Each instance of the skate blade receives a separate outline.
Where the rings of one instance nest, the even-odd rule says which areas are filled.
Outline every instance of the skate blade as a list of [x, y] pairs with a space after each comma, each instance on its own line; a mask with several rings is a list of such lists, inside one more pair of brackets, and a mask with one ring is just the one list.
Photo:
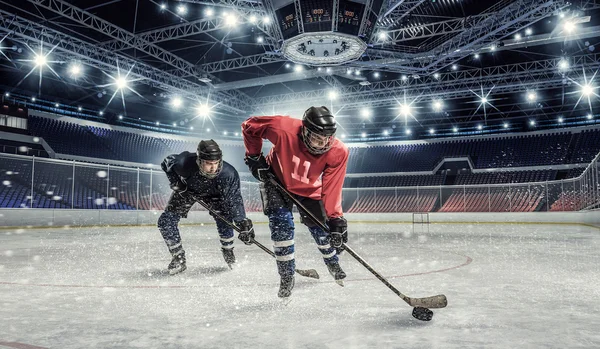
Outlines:
[[234, 270], [234, 264], [228, 264], [228, 266], [230, 270]]
[[342, 280], [335, 280], [335, 281], [339, 286], [344, 287], [345, 285], [344, 286], [344, 281]]
[[175, 275], [181, 273], [187, 269], [188, 268], [184, 267], [182, 268], [170, 270], [168, 271], [170, 275]]
[[279, 298], [280, 301], [279, 301], [281, 305], [286, 306], [292, 302], [292, 297], [291, 296], [287, 297]]

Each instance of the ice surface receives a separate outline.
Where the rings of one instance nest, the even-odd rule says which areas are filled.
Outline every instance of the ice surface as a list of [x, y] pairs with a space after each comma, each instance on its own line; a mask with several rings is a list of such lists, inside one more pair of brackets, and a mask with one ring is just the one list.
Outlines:
[[[401, 291], [409, 296], [422, 297], [443, 293], [448, 297], [449, 307], [436, 310], [432, 322], [420, 322], [410, 316], [412, 309], [347, 254], [340, 263], [348, 274], [344, 289], [333, 282], [306, 228], [298, 225], [296, 237], [297, 268], [316, 268], [322, 276], [320, 281], [297, 276], [292, 303], [283, 307], [276, 296], [279, 282], [274, 260], [258, 248], [236, 242], [237, 268], [230, 272], [222, 258], [214, 225], [182, 227], [183, 245], [187, 252], [188, 270], [175, 277], [164, 272], [171, 258], [157, 229], [153, 227], [118, 228], [57, 228], [30, 230], [0, 230], [0, 343], [15, 342], [49, 348], [434, 348], [599, 348], [600, 341], [600, 230], [584, 226], [548, 225], [431, 225], [429, 232], [419, 229], [413, 234], [411, 225], [375, 224], [350, 224], [350, 245]], [[257, 224], [257, 239], [269, 247], [268, 226]]]

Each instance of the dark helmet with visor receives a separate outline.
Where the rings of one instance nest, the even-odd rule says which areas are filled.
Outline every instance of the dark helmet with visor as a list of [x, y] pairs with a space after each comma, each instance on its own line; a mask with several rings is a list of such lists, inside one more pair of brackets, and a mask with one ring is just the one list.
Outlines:
[[313, 106], [306, 110], [302, 119], [302, 139], [310, 153], [317, 155], [322, 154], [330, 150], [333, 145], [337, 128], [335, 118], [325, 106], [317, 107]]
[[[219, 146], [215, 141], [211, 139], [212, 140], [202, 140], [199, 144], [197, 148], [197, 162], [199, 169], [201, 175], [208, 178], [215, 178], [219, 174], [222, 169], [223, 162], [222, 157], [222, 152]], [[209, 173], [204, 171], [203, 166], [203, 161], [219, 161], [217, 170], [213, 173]]]

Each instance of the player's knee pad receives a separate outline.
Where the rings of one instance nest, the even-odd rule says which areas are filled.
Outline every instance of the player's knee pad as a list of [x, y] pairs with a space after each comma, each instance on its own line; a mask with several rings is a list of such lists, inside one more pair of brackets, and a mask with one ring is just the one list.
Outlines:
[[286, 208], [281, 208], [276, 212], [269, 214], [269, 225], [273, 241], [280, 241], [293, 239], [294, 233], [294, 226], [292, 211]]
[[160, 216], [158, 220], [157, 225], [160, 230], [167, 229], [168, 229], [174, 226], [176, 227], [180, 220], [180, 215], [174, 212], [164, 211]]
[[268, 216], [273, 214], [277, 214], [281, 209], [285, 208], [291, 211], [292, 207], [291, 201], [286, 197], [273, 185], [269, 183], [260, 183], [260, 190], [261, 198], [263, 206], [263, 213]]

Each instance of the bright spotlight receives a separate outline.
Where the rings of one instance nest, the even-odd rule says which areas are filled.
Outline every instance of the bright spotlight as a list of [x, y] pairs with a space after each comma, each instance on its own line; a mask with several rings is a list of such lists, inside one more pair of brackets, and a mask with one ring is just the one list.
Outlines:
[[485, 104], [488, 103], [488, 99], [486, 97], [482, 97], [481, 100], [481, 104]]
[[356, 77], [357, 76], [361, 75], [361, 71], [360, 70], [356, 70], [355, 73]]
[[432, 128], [430, 129], [429, 130], [430, 135], [431, 134], [435, 134], [435, 130]]
[[353, 71], [352, 69], [347, 69], [346, 74], [348, 75], [352, 75]]
[[206, 117], [210, 115], [210, 107], [206, 104], [200, 104], [196, 109], [198, 115], [202, 117]]
[[266, 16], [264, 16], [262, 20], [264, 24], [269, 24], [271, 21], [270, 17]]
[[483, 128], [483, 126], [481, 125], [477, 125], [477, 130], [482, 130]]
[[509, 124], [508, 123], [504, 123], [503, 125], [503, 129], [504, 127], [505, 129], [509, 127]]
[[590, 120], [594, 117], [593, 116], [592, 114], [587, 114], [587, 116], [586, 116], [588, 120]]
[[406, 104], [400, 104], [400, 108], [399, 108], [402, 115], [406, 117], [412, 114], [412, 109], [410, 105]]
[[82, 107], [78, 107], [78, 111], [81, 112], [82, 111]]
[[337, 99], [338, 96], [337, 91], [331, 90], [333, 91], [329, 91], [328, 96], [330, 100], [334, 100]]
[[566, 59], [562, 58], [558, 63], [558, 66], [560, 70], [567, 70], [569, 67], [569, 63]]
[[55, 107], [58, 108], [59, 107], [59, 103], [55, 103]]
[[212, 129], [208, 128], [207, 127], [206, 132], [210, 132], [210, 130]]
[[35, 96], [34, 98], [33, 96], [31, 99], [32, 102], [35, 102], [36, 100]]
[[44, 66], [47, 64], [47, 60], [46, 56], [42, 55], [35, 55], [34, 60], [36, 66], [39, 67]]
[[370, 118], [370, 117], [372, 114], [371, 110], [368, 108], [363, 108], [360, 113], [363, 118], [366, 119]]
[[480, 58], [479, 54], [475, 54], [474, 57], [475, 59], [479, 59]]
[[160, 124], [160, 122], [158, 121], [154, 124], [157, 126], [161, 125]]
[[302, 65], [295, 65], [294, 67], [294, 71], [297, 72], [302, 72], [304, 68], [303, 67]]
[[227, 136], [228, 132], [227, 131], [223, 131], [223, 135]]
[[366, 136], [367, 136], [365, 132], [362, 132], [361, 134], [361, 138], [366, 138]]
[[406, 129], [405, 132], [406, 135], [409, 135], [413, 132], [409, 129]]
[[535, 120], [531, 120], [530, 123], [531, 126], [535, 126], [536, 124]]
[[567, 33], [571, 33], [574, 32], [576, 28], [575, 24], [571, 21], [567, 21], [563, 24], [563, 28]]
[[205, 10], [205, 15], [208, 17], [212, 17], [214, 14], [214, 10], [211, 8], [209, 8]]
[[388, 130], [384, 130], [383, 133], [384, 136], [388, 136], [389, 135], [389, 131]]
[[380, 73], [378, 72], [374, 72], [373, 76], [376, 78], [379, 78], [380, 77]]
[[257, 39], [258, 44], [259, 43], [263, 43], [264, 42], [264, 38], [261, 36], [260, 35]]
[[181, 98], [179, 97], [174, 97], [171, 102], [171, 105], [176, 109], [177, 109], [181, 106], [183, 102]]
[[457, 127], [453, 127], [453, 132], [456, 132], [454, 133], [458, 132], [458, 128]]
[[402, 75], [401, 79], [403, 80], [401, 81], [405, 81], [409, 78], [405, 75]]
[[438, 73], [434, 73], [434, 75], [433, 75], [435, 79], [439, 79], [440, 78], [440, 74]]
[[75, 78], [81, 75], [82, 71], [82, 68], [80, 64], [78, 63], [74, 63], [70, 66], [69, 70], [70, 74]]
[[249, 18], [249, 22], [254, 24], [255, 23], [257, 22], [257, 17], [255, 15], [251, 15]]
[[517, 33], [515, 36], [515, 40], [519, 41], [520, 39], [521, 41], [521, 35]]
[[384, 41], [387, 39], [387, 33], [388, 32], [382, 31], [378, 33], [378, 36], [379, 40]]
[[533, 34], [533, 32], [531, 28], [527, 28], [525, 31], [525, 34], [529, 36]]
[[103, 116], [104, 112], [103, 111], [99, 111], [99, 115], [102, 116]]
[[123, 77], [118, 77], [115, 81], [115, 82], [117, 89], [121, 90], [127, 88], [128, 84], [127, 80]]
[[528, 92], [527, 95], [527, 100], [530, 102], [535, 102], [537, 98], [537, 96], [535, 92]]
[[192, 126], [191, 125], [189, 129], [191, 130], [194, 130], [194, 127]]
[[558, 117], [558, 121], [559, 123], [563, 123], [564, 120], [563, 117]]
[[225, 22], [227, 26], [232, 27], [236, 25], [237, 23], [237, 18], [236, 16], [232, 14], [229, 14], [225, 16]]
[[326, 73], [330, 74], [331, 72], [332, 74], [332, 69], [329, 67], [326, 68]]
[[432, 106], [434, 110], [434, 111], [439, 112], [442, 110], [443, 106], [442, 102], [439, 100], [437, 100], [433, 102]]
[[175, 122], [171, 125], [174, 127], [178, 126], [177, 125], [177, 123]]
[[285, 66], [285, 68], [289, 68], [288, 69], [292, 66], [288, 63], [286, 63]]
[[118, 116], [119, 120], [122, 120], [124, 118], [122, 117], [124, 116], [120, 115]]
[[452, 65], [452, 70], [455, 70], [455, 72], [458, 68], [459, 67], [455, 64]]
[[9, 91], [8, 93], [7, 91], [5, 94], [6, 97], [9, 97], [10, 95]]
[[166, 8], [166, 4], [162, 3], [164, 4], [160, 4], [160, 8], [161, 10], [165, 10]]
[[177, 8], [177, 13], [182, 16], [186, 14], [187, 12], [187, 7], [183, 5], [179, 5]]
[[594, 93], [594, 87], [588, 84], [587, 84], [583, 86], [582, 87], [581, 92], [584, 96], [588, 96], [588, 97]]

